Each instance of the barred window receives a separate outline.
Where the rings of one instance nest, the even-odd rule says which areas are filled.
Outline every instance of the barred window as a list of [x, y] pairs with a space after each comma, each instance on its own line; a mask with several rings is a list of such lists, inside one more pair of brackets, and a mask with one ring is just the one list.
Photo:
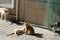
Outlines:
[[14, 8], [14, 0], [0, 0], [0, 7], [12, 8]]

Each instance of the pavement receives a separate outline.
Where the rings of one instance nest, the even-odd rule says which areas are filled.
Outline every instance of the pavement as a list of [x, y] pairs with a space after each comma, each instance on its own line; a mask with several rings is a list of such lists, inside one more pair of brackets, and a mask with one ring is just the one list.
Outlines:
[[0, 20], [0, 40], [60, 40], [60, 35], [57, 34], [59, 33], [54, 33], [53, 31], [49, 31], [49, 30], [37, 27], [33, 27], [35, 31], [36, 34], [34, 35], [29, 35], [23, 34], [18, 36], [16, 35], [7, 36], [7, 33], [11, 31], [11, 30], [16, 28], [17, 29], [22, 29], [23, 27], [23, 25], [19, 26], [21, 25], [14, 24], [16, 23], [11, 24], [11, 22], [8, 22]]

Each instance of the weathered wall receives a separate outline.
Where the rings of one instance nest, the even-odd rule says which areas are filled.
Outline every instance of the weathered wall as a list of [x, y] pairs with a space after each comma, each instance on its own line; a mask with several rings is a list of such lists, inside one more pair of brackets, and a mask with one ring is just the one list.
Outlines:
[[[46, 25], [47, 24], [47, 8], [49, 7], [47, 5], [48, 3], [47, 3], [47, 0], [19, 0], [19, 14], [18, 17], [19, 17], [19, 20], [22, 20], [22, 21], [27, 21], [32, 23], [35, 23], [36, 24]], [[10, 9], [10, 11], [12, 14], [15, 14], [16, 13], [16, 7], [14, 7], [14, 9]], [[60, 8], [59, 8], [59, 10], [58, 10], [58, 15], [60, 17], [60, 12], [59, 12]], [[54, 13], [54, 11], [53, 12]], [[15, 3], [16, 3], [16, 2]], [[60, 5], [60, 4], [59, 4]], [[60, 7], [60, 6], [59, 6]]]
[[39, 3], [41, 2], [29, 0], [25, 0], [25, 3], [24, 0], [20, 0], [19, 7], [19, 19], [22, 20], [26, 21], [37, 24], [46, 25], [46, 21], [47, 9], [46, 11], [47, 6], [46, 2], [42, 3], [44, 2]]
[[24, 18], [24, 0], [20, 0], [19, 3], [19, 20], [22, 20], [23, 22]]

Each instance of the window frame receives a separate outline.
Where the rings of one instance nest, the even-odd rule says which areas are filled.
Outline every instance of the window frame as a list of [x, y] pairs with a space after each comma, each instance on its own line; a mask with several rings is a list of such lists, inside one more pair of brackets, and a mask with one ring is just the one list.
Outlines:
[[0, 4], [0, 7], [10, 8], [13, 9], [14, 7], [14, 0], [11, 0], [11, 3], [6, 4], [8, 3], [4, 4]]

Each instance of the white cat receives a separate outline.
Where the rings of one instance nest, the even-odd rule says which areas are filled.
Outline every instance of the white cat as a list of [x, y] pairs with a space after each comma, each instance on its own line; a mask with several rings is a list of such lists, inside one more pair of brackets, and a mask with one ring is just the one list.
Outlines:
[[24, 33], [23, 30], [24, 29], [14, 29], [12, 30], [8, 33], [7, 34], [8, 36], [12, 35], [12, 36], [16, 35], [20, 35]]
[[6, 17], [9, 12], [8, 13], [8, 9], [4, 8], [0, 8], [1, 19], [7, 20], [6, 19]]

